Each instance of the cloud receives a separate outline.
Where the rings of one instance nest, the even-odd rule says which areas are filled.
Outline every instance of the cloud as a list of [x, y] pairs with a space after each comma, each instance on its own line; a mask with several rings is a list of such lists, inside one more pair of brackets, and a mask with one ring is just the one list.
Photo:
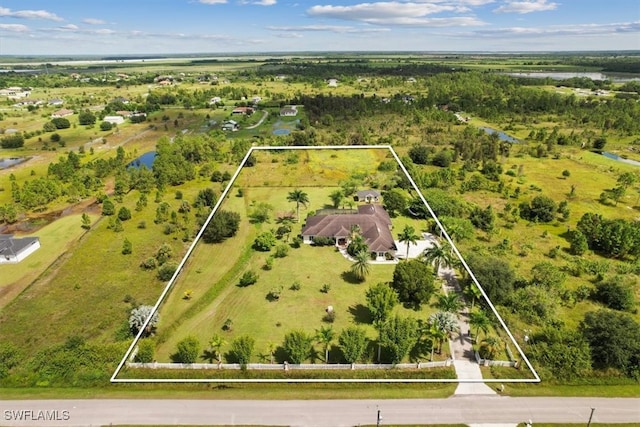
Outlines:
[[284, 38], [295, 38], [293, 39], [303, 38], [303, 35], [298, 33], [293, 32], [289, 32], [287, 33], [278, 33], [274, 34], [275, 37]]
[[213, 4], [223, 4], [227, 3], [227, 0], [198, 0], [199, 2], [199, 3], [212, 5]]
[[316, 25], [308, 25], [306, 26], [270, 26], [265, 28], [273, 31], [290, 32], [322, 32], [322, 31], [338, 33], [359, 33], [386, 32], [391, 30], [387, 28], [367, 28], [347, 26]]
[[277, 0], [239, 0], [238, 3], [244, 5], [250, 4], [252, 5], [271, 6], [277, 4]]
[[501, 6], [493, 10], [498, 13], [516, 13], [523, 14], [542, 11], [555, 10], [559, 4], [557, 3], [547, 3], [547, 0], [535, 0], [533, 1], [507, 1], [507, 4]]
[[20, 24], [0, 24], [0, 30], [1, 30], [20, 33], [29, 32], [29, 28], [27, 26]]
[[102, 25], [106, 24], [106, 21], [99, 19], [91, 18], [87, 18], [82, 21], [82, 22], [90, 25]]
[[69, 24], [59, 27], [61, 30], [69, 30], [74, 31], [79, 29], [80, 28], [76, 25], [72, 24]]
[[484, 22], [475, 17], [454, 17], [428, 18], [426, 16], [445, 12], [458, 13], [470, 11], [464, 4], [474, 5], [482, 2], [486, 4], [487, 0], [471, 0], [456, 3], [440, 0], [432, 0], [421, 2], [400, 2], [396, 1], [369, 3], [364, 3], [348, 6], [334, 6], [330, 5], [310, 7], [306, 12], [310, 16], [364, 22], [370, 24], [426, 27], [435, 26], [439, 27], [448, 25], [457, 26], [485, 25]]
[[59, 21], [63, 21], [63, 19], [53, 13], [43, 10], [19, 10], [13, 11], [8, 8], [0, 7], [0, 17], [9, 17], [22, 19], [45, 20]]

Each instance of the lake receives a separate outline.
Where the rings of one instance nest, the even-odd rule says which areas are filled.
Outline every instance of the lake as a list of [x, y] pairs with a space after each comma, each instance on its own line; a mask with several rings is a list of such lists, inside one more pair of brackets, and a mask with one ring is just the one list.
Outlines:
[[512, 137], [501, 131], [498, 131], [494, 129], [487, 127], [480, 127], [478, 128], [484, 131], [488, 134], [490, 135], [496, 133], [497, 133], [498, 136], [500, 140], [509, 142], [514, 143], [519, 143], [520, 141]]
[[624, 75], [608, 74], [597, 72], [514, 72], [505, 74], [515, 77], [542, 78], [550, 78], [554, 80], [561, 80], [573, 78], [581, 78], [585, 77], [594, 80], [609, 80], [613, 82], [620, 83], [635, 81], [640, 81], [640, 77]]
[[140, 168], [143, 164], [147, 169], [151, 169], [156, 156], [156, 151], [151, 151], [146, 153], [145, 153], [140, 156], [132, 161], [127, 165], [127, 168], [131, 167], [136, 168]]
[[636, 166], [640, 166], [640, 162], [634, 160], [626, 159], [615, 154], [608, 152], [602, 152], [601, 154], [606, 157], [614, 160], [629, 164]]

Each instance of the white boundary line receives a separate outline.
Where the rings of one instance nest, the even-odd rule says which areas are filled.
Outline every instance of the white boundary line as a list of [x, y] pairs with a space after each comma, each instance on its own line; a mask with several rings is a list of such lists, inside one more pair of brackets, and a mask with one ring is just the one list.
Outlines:
[[[396, 153], [390, 145], [349, 145], [345, 146], [267, 146], [251, 147], [243, 159], [200, 230], [154, 306], [152, 312], [145, 321], [110, 379], [110, 383], [499, 383], [537, 383], [541, 381], [539, 376], [520, 347], [462, 256]], [[294, 379], [163, 379], [146, 378], [138, 379], [132, 378], [120, 379], [116, 378], [122, 369], [152, 317], [158, 310], [170, 290], [213, 216], [227, 196], [230, 190], [250, 155], [255, 151], [286, 150], [318, 150], [320, 149], [342, 150], [347, 149], [388, 149], [428, 210], [474, 282], [478, 287], [490, 307], [535, 378], [531, 379], [518, 378], [514, 379]]]

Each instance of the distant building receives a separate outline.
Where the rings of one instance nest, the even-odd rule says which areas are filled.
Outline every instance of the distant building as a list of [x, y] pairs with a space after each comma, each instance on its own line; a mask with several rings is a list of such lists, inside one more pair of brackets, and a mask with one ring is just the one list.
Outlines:
[[253, 114], [254, 110], [254, 108], [250, 107], [236, 107], [232, 110], [232, 114], [249, 115]]
[[209, 100], [209, 104], [212, 105], [216, 104], [220, 104], [221, 102], [222, 101], [220, 97], [216, 96], [217, 97], [213, 97]]
[[40, 243], [39, 238], [35, 237], [19, 238], [14, 238], [13, 235], [0, 235], [0, 264], [18, 263], [40, 248]]
[[286, 106], [280, 110], [280, 116], [291, 117], [295, 116], [299, 113], [296, 106]]
[[334, 78], [332, 78], [327, 80], [327, 85], [330, 87], [337, 87], [338, 85], [338, 80]]
[[56, 98], [54, 98], [48, 101], [48, 105], [55, 106], [59, 106], [63, 105], [64, 101], [62, 99]]
[[112, 124], [121, 124], [125, 122], [125, 118], [123, 116], [117, 115], [115, 116], [105, 116], [103, 120], [103, 121], [108, 122]]
[[53, 118], [60, 118], [69, 116], [74, 114], [74, 112], [73, 110], [65, 109], [64, 108], [55, 112], [50, 116]]

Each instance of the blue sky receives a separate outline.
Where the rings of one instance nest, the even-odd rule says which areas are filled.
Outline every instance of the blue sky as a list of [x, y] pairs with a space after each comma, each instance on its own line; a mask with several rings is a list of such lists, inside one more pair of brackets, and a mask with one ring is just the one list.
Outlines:
[[102, 55], [119, 54], [269, 52], [304, 51], [556, 51], [571, 50], [640, 50], [640, 0], [630, 0], [323, 0], [118, 0], [100, 1], [0, 0], [0, 54], [53, 54], [57, 55], [90, 54]]

